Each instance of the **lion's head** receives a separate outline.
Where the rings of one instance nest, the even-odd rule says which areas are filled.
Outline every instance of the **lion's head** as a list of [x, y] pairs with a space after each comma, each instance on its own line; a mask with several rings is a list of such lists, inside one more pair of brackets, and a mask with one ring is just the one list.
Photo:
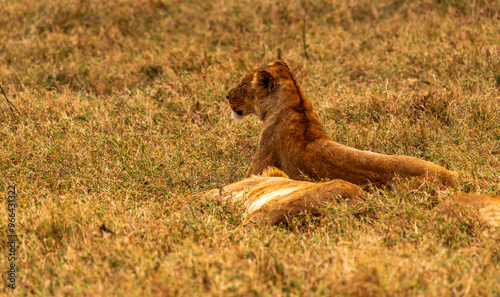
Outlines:
[[283, 92], [288, 89], [288, 84], [293, 83], [289, 87], [296, 92], [298, 84], [293, 77], [288, 66], [284, 61], [279, 60], [262, 68], [257, 69], [245, 75], [239, 83], [229, 91], [226, 97], [232, 109], [232, 116], [235, 121], [240, 121], [246, 116], [253, 114], [257, 116], [261, 121], [265, 121], [267, 114], [277, 106], [282, 104]]

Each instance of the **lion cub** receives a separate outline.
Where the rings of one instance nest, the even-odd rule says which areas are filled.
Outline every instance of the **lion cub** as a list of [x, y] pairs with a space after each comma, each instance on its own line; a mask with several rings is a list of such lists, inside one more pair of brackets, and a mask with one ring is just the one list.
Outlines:
[[[259, 145], [247, 174], [247, 179], [226, 186], [222, 192], [210, 191], [211, 195], [234, 201], [242, 201], [246, 208], [246, 221], [260, 221], [265, 219], [272, 224], [291, 216], [304, 211], [317, 213], [316, 205], [322, 201], [329, 201], [339, 195], [344, 199], [365, 198], [365, 194], [357, 185], [364, 186], [373, 185], [378, 187], [391, 184], [401, 178], [413, 178], [419, 183], [426, 180], [443, 188], [456, 188], [458, 183], [458, 174], [433, 163], [409, 156], [386, 155], [354, 149], [333, 141], [326, 136], [323, 126], [298, 82], [284, 61], [277, 61], [267, 66], [257, 69], [245, 75], [239, 84], [230, 90], [226, 96], [232, 109], [232, 117], [238, 121], [249, 115], [256, 115], [263, 123]], [[477, 218], [491, 226], [500, 226], [500, 196], [490, 196], [456, 192], [437, 206], [437, 210], [449, 215], [475, 214]], [[322, 183], [299, 182], [307, 178], [314, 180], [330, 179], [332, 182]], [[271, 166], [276, 168], [267, 170]]]
[[322, 124], [298, 82], [285, 62], [277, 61], [269, 65], [246, 74], [243, 78], [226, 96], [232, 109], [232, 117], [236, 120], [240, 120], [249, 115], [256, 115], [263, 123], [259, 145], [247, 174], [249, 176], [262, 173], [269, 165], [283, 170], [291, 179], [302, 180], [308, 178], [314, 180], [331, 179], [340, 179], [362, 186], [370, 185], [381, 186], [390, 184], [400, 178], [412, 178], [434, 182], [443, 187], [456, 187], [458, 174], [433, 163], [408, 156], [386, 155], [354, 149], [338, 143], [327, 137]]

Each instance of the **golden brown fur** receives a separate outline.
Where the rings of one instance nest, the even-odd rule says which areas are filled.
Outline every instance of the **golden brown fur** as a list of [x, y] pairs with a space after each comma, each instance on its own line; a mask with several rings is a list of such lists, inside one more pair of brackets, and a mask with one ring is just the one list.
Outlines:
[[[264, 171], [262, 175], [254, 175], [241, 181], [225, 186], [222, 190], [216, 189], [209, 191], [205, 194], [205, 198], [242, 204], [245, 209], [243, 225], [277, 224], [300, 214], [320, 215], [320, 204], [329, 202], [342, 201], [351, 202], [366, 199], [366, 193], [358, 186], [338, 179], [329, 182], [319, 183], [291, 180], [281, 170], [271, 167]], [[500, 226], [500, 196], [493, 197], [484, 195], [462, 193], [458, 192], [447, 198], [436, 207], [437, 211], [452, 217], [466, 216], [475, 218], [489, 226], [494, 227]]]
[[318, 206], [320, 203], [331, 202], [337, 199], [352, 201], [359, 198], [364, 198], [366, 195], [360, 187], [345, 181], [337, 180], [321, 183], [291, 180], [281, 171], [275, 168], [269, 168], [261, 175], [254, 175], [241, 181], [236, 182], [226, 186], [220, 191], [216, 189], [208, 192], [204, 195], [209, 199], [225, 200], [232, 203], [242, 203], [246, 210], [243, 224], [275, 224], [302, 213], [306, 213], [314, 215], [320, 214]]
[[490, 226], [495, 227], [500, 226], [500, 196], [490, 196], [478, 194], [457, 192], [451, 197], [447, 198], [436, 207], [437, 210], [449, 216], [456, 216], [454, 217], [462, 216], [475, 217], [480, 221]]
[[[385, 155], [354, 149], [335, 142], [326, 136], [322, 125], [301, 87], [284, 61], [277, 61], [269, 65], [246, 74], [238, 85], [229, 91], [227, 98], [231, 106], [233, 119], [239, 120], [248, 115], [255, 114], [263, 123], [259, 146], [247, 174], [250, 178], [228, 185], [220, 195], [233, 201], [241, 199], [247, 207], [247, 220], [261, 220], [265, 218], [272, 223], [282, 220], [289, 215], [304, 211], [314, 213], [318, 202], [331, 200], [337, 194], [345, 198], [364, 197], [360, 189], [352, 184], [381, 186], [390, 184], [400, 178], [414, 178], [418, 181], [425, 180], [436, 183], [442, 187], [457, 188], [458, 174], [430, 162], [407, 156]], [[471, 214], [491, 226], [498, 226], [500, 222], [500, 196], [493, 197], [482, 195], [457, 192], [437, 206], [437, 210], [451, 216], [455, 215]], [[257, 211], [252, 211], [250, 204], [272, 193], [278, 198], [267, 202]], [[330, 178], [333, 182], [316, 184], [289, 180], [287, 176], [294, 180], [303, 180], [307, 177], [315, 180]], [[280, 190], [284, 194], [289, 187], [300, 186], [302, 190], [292, 194], [276, 195]], [[270, 165], [282, 170], [267, 171], [263, 176], [254, 176], [265, 171]], [[308, 204], [301, 198], [307, 197]], [[238, 193], [234, 197], [229, 193]]]
[[[273, 224], [290, 216], [304, 211], [311, 213], [317, 212], [316, 205], [323, 201], [329, 201], [338, 194], [345, 199], [361, 198], [365, 195], [357, 185], [370, 185], [381, 186], [390, 184], [400, 178], [414, 178], [418, 181], [425, 180], [436, 183], [442, 187], [457, 188], [458, 174], [430, 162], [407, 156], [385, 155], [354, 149], [335, 142], [326, 136], [322, 124], [286, 63], [282, 61], [277, 61], [269, 65], [246, 74], [238, 85], [229, 91], [227, 98], [231, 106], [233, 119], [239, 120], [248, 115], [255, 114], [263, 123], [259, 146], [247, 174], [248, 178], [225, 187], [223, 192], [209, 192], [225, 199], [244, 202], [247, 209], [245, 221], [260, 221], [264, 219]], [[490, 196], [457, 192], [437, 206], [437, 210], [451, 216], [472, 215], [490, 226], [498, 226], [500, 222], [500, 196]], [[264, 202], [259, 209], [251, 206], [254, 202], [273, 194], [273, 199]], [[314, 183], [295, 181], [307, 178], [315, 180], [332, 179], [327, 183]], [[293, 187], [301, 188], [296, 192], [286, 192]], [[284, 171], [274, 169], [265, 171], [271, 165]], [[263, 176], [255, 176], [263, 172]]]
[[446, 187], [457, 187], [457, 173], [446, 169], [430, 162], [407, 156], [377, 154], [372, 152], [357, 150], [335, 142], [326, 136], [321, 122], [299, 84], [284, 61], [277, 61], [269, 65], [246, 74], [240, 83], [229, 91], [227, 97], [231, 106], [233, 118], [239, 120], [248, 115], [255, 114], [263, 123], [259, 146], [246, 176], [262, 173], [269, 165], [283, 170], [291, 179], [302, 180], [309, 178], [313, 180], [330, 179], [341, 179], [359, 185], [368, 185], [383, 186], [391, 183], [400, 178], [413, 178], [430, 181]]

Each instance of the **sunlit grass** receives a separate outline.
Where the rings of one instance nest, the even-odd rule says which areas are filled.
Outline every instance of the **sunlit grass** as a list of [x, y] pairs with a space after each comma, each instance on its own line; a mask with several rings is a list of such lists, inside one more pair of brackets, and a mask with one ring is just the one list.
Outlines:
[[[309, 60], [305, 59], [302, 35], [304, 8], [302, 1], [18, 1], [3, 2], [0, 17], [0, 83], [21, 115], [13, 115], [0, 95], [0, 192], [6, 197], [8, 184], [18, 186], [17, 233], [19, 237], [17, 290], [11, 291], [2, 285], [0, 292], [17, 296], [108, 295], [143, 296], [193, 295], [272, 296], [295, 295], [494, 296], [500, 294], [500, 230], [488, 230], [470, 217], [448, 219], [431, 211], [436, 203], [432, 187], [415, 191], [404, 183], [391, 189], [370, 192], [367, 200], [357, 205], [324, 205], [325, 217], [301, 218], [286, 225], [246, 230], [237, 229], [243, 215], [239, 207], [205, 200], [196, 195], [243, 178], [258, 144], [260, 124], [254, 117], [238, 125], [230, 120], [225, 94], [247, 72], [282, 57], [288, 62], [333, 139], [353, 147], [388, 154], [406, 154], [424, 159], [460, 172], [462, 191], [500, 194], [500, 50], [498, 4], [479, 1], [314, 1], [307, 4], [306, 40]], [[0, 269], [7, 269], [6, 237], [0, 236]], [[0, 203], [0, 234], [5, 234], [7, 204]]]

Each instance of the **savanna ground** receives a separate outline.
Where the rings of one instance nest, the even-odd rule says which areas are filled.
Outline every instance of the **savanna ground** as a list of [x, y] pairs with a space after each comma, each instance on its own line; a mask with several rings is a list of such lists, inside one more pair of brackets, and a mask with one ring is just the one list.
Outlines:
[[451, 219], [431, 211], [438, 199], [431, 185], [412, 191], [406, 182], [391, 189], [372, 191], [365, 203], [354, 208], [344, 205], [324, 205], [325, 216], [316, 219], [306, 217], [283, 226], [236, 230], [242, 217], [241, 208], [193, 196], [243, 178], [258, 144], [260, 124], [254, 116], [239, 125], [231, 121], [225, 94], [245, 73], [280, 58], [287, 60], [333, 139], [353, 147], [388, 154], [404, 154], [419, 157], [458, 171], [462, 177], [461, 191], [500, 194], [500, 4], [496, 1], [367, 0], [349, 1], [174, 1], [166, 0], [60, 1], [2, 0], [0, 16], [0, 82], [19, 115], [0, 96], [0, 218], [1, 272], [9, 268], [7, 240], [7, 186], [16, 184], [18, 201], [16, 209], [17, 257], [16, 290], [7, 289], [6, 273], [2, 273], [0, 294], [19, 296], [159, 296], [180, 295], [234, 296], [337, 295], [360, 296], [498, 296], [500, 292], [500, 230], [490, 230], [468, 216]]

